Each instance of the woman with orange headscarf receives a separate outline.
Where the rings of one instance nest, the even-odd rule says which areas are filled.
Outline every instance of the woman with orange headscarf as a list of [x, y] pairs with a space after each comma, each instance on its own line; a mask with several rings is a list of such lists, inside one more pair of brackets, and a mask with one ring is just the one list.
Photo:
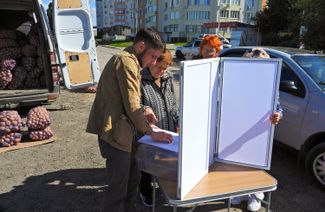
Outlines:
[[218, 37], [219, 36], [213, 35], [208, 35], [204, 37], [200, 45], [200, 53], [203, 59], [208, 58], [213, 58], [218, 57], [222, 49], [222, 43]]

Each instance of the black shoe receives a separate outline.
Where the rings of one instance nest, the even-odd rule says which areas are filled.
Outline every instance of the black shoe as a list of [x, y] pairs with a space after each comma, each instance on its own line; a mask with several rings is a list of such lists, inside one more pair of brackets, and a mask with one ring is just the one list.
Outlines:
[[144, 206], [149, 208], [152, 207], [152, 196], [148, 195], [150, 196], [144, 195], [140, 193], [140, 198], [141, 196], [142, 203]]
[[2, 205], [0, 205], [0, 212], [6, 212], [7, 211], [7, 207], [6, 207]]

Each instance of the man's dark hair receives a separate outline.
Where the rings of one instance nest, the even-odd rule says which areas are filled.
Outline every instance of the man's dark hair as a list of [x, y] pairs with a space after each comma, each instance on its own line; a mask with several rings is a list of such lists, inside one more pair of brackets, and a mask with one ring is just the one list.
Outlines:
[[154, 49], [164, 49], [165, 46], [163, 41], [159, 33], [151, 29], [140, 29], [137, 33], [134, 39], [134, 44], [142, 41], [148, 46]]

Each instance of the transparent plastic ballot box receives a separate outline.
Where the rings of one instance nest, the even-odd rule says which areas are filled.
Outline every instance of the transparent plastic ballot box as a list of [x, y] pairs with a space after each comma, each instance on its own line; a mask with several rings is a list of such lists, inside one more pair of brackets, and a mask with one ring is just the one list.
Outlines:
[[139, 170], [143, 171], [157, 177], [168, 180], [176, 181], [177, 179], [178, 152], [171, 151], [154, 146], [146, 144], [139, 144], [138, 148], [135, 156], [137, 161]]

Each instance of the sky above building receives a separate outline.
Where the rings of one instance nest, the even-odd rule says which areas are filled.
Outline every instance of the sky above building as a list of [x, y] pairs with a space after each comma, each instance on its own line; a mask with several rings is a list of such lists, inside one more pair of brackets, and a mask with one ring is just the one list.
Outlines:
[[[91, 16], [93, 25], [94, 26], [98, 25], [96, 23], [96, 4], [95, 0], [89, 0], [90, 8], [91, 12]], [[46, 9], [47, 9], [49, 3], [53, 1], [51, 0], [41, 0]]]

